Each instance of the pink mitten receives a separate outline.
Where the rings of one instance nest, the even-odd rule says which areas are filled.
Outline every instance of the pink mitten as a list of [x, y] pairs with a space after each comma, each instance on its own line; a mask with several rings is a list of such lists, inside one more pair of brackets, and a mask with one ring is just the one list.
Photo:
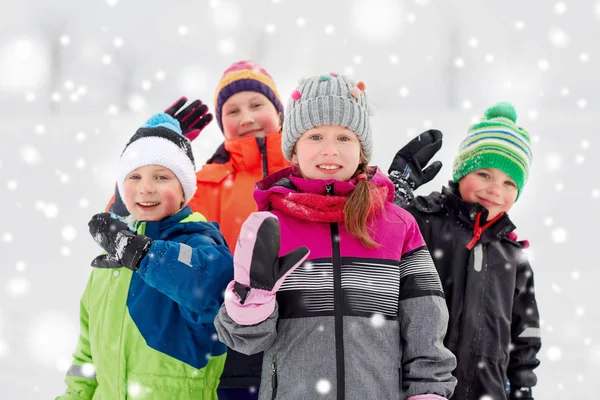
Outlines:
[[270, 212], [257, 212], [250, 215], [243, 225], [237, 242], [234, 257], [234, 281], [230, 282], [225, 293], [225, 305], [228, 315], [236, 322], [241, 325], [254, 325], [266, 320], [274, 311], [276, 294], [286, 277], [296, 269], [308, 256], [310, 252], [306, 246], [298, 248], [283, 256], [279, 257], [280, 243], [280, 231], [278, 218]]

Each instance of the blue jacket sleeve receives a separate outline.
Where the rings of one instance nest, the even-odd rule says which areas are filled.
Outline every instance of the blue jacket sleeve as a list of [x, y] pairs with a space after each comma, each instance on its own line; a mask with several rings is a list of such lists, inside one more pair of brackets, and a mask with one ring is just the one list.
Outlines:
[[196, 233], [185, 237], [181, 242], [174, 241], [154, 240], [147, 254], [143, 259], [137, 272], [148, 285], [156, 289], [178, 303], [183, 316], [192, 323], [212, 323], [223, 300], [224, 291], [227, 285], [233, 278], [233, 259], [230, 251], [224, 241], [219, 245], [211, 237]]

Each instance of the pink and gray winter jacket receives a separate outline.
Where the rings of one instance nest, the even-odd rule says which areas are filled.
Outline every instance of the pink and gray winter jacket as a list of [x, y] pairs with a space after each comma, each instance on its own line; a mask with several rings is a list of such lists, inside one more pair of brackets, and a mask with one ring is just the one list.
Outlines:
[[356, 186], [357, 181], [307, 180], [297, 176], [288, 168], [272, 175], [257, 184], [255, 195], [259, 211], [270, 211], [278, 217], [281, 231], [281, 256], [303, 245], [310, 249], [309, 258], [287, 277], [277, 294], [275, 311], [264, 321], [255, 325], [239, 325], [229, 317], [223, 305], [215, 321], [220, 340], [233, 349], [248, 355], [265, 351], [259, 399], [373, 399], [448, 398], [452, 395], [457, 380], [450, 374], [456, 365], [455, 356], [442, 344], [448, 322], [448, 312], [439, 278], [414, 218], [408, 212], [393, 204], [394, 189], [390, 180], [378, 169], [373, 168], [369, 177], [371, 185], [388, 187], [388, 197], [382, 212], [371, 217], [370, 235], [380, 246], [374, 249], [365, 248], [357, 238], [349, 235], [343, 223], [316, 222], [270, 208], [270, 194], [297, 192], [348, 196]]

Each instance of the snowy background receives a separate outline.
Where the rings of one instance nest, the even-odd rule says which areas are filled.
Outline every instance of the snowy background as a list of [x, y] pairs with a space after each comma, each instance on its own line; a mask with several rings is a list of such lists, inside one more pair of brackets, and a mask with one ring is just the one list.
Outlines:
[[[439, 156], [446, 167], [421, 193], [439, 189], [450, 176], [453, 156], [470, 123], [494, 102], [505, 99], [516, 104], [521, 125], [529, 129], [534, 141], [534, 165], [529, 183], [511, 215], [519, 227], [519, 236], [532, 242], [530, 255], [536, 276], [536, 290], [543, 323], [543, 345], [536, 398], [542, 400], [572, 398], [595, 399], [600, 398], [600, 312], [595, 294], [600, 276], [597, 233], [600, 220], [600, 78], [600, 0], [333, 0], [195, 0], [111, 0], [3, 1], [0, 17], [0, 105], [2, 142], [0, 152], [0, 399], [50, 399], [64, 391], [63, 379], [77, 340], [79, 299], [90, 271], [89, 262], [100, 250], [87, 234], [87, 222], [94, 213], [102, 211], [112, 192], [118, 155], [127, 140], [150, 113], [164, 109], [180, 95], [201, 98], [212, 107], [214, 89], [224, 69], [239, 59], [255, 59], [271, 73], [286, 99], [299, 77], [337, 71], [365, 82], [372, 103], [378, 110], [372, 121], [375, 134], [375, 164], [387, 167], [398, 148], [423, 129], [434, 127], [445, 132], [445, 144]], [[223, 140], [215, 122], [193, 144], [199, 166]]]

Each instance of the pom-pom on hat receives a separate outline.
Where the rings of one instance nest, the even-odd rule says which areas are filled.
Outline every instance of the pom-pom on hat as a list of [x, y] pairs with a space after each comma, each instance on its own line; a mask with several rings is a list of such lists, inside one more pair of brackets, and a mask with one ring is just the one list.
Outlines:
[[196, 188], [195, 163], [190, 140], [183, 136], [179, 123], [176, 119], [165, 113], [154, 114], [143, 126], [142, 125], [130, 139], [122, 153], [120, 159], [117, 184], [119, 192], [123, 195], [123, 188], [125, 179], [130, 172], [140, 167], [153, 164], [160, 165], [171, 170], [180, 182], [184, 192], [184, 204], [188, 203], [194, 195]]
[[526, 130], [516, 125], [517, 115], [515, 108], [509, 102], [500, 102], [486, 110], [485, 115], [479, 122], [471, 126], [466, 137], [460, 145], [458, 154], [455, 160], [453, 170], [453, 179], [455, 183], [468, 174], [481, 168], [496, 168], [502, 171], [515, 181], [520, 194], [528, 178], [531, 163], [533, 159], [529, 134]]

